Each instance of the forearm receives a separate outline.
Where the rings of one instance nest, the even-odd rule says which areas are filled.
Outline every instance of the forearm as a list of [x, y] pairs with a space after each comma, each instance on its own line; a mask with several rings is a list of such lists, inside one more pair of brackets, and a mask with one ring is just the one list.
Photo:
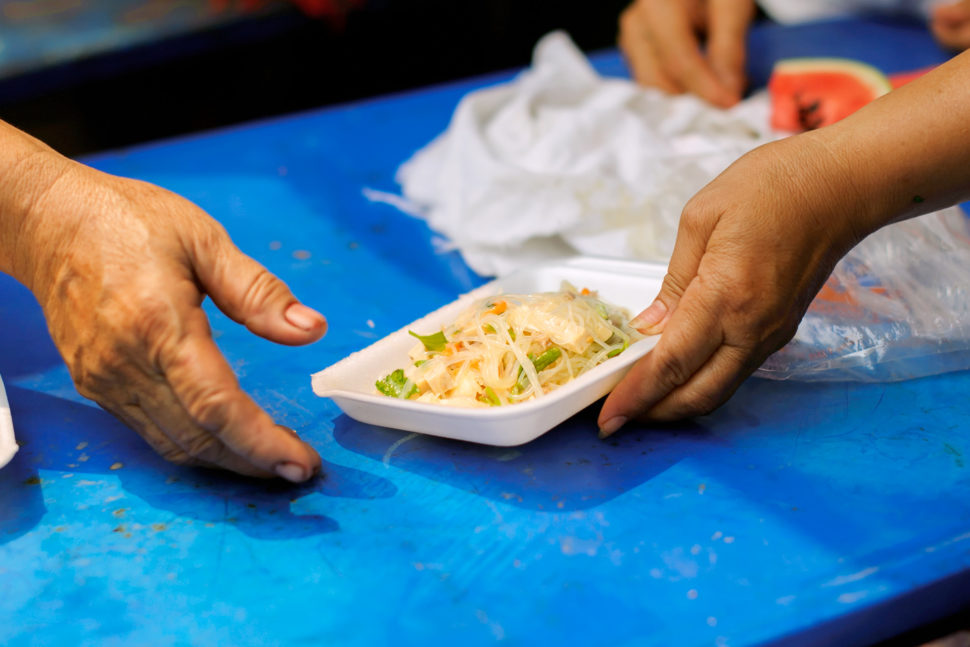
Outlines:
[[820, 139], [835, 157], [839, 157], [860, 204], [858, 210], [866, 220], [860, 224], [868, 233], [888, 223], [936, 210], [970, 198], [970, 51], [956, 57], [924, 77], [886, 95], [843, 121], [810, 134]]
[[33, 252], [28, 250], [32, 225], [29, 218], [33, 205], [40, 201], [56, 182], [58, 178], [72, 162], [38, 140], [0, 120], [0, 271], [11, 275], [29, 285], [31, 281], [26, 261]]

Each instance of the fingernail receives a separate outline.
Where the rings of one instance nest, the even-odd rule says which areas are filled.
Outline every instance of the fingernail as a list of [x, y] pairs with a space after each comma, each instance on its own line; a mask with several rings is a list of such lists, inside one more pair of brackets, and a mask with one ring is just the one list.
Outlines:
[[275, 471], [278, 476], [293, 483], [302, 483], [308, 479], [307, 470], [298, 464], [289, 462], [280, 462], [275, 467]]
[[662, 322], [666, 316], [668, 312], [666, 305], [658, 299], [653, 302], [650, 306], [631, 320], [630, 325], [641, 332], [648, 333], [650, 329], [656, 326]]
[[626, 423], [628, 419], [623, 416], [617, 416], [608, 420], [601, 426], [598, 434], [600, 439], [605, 439], [614, 433]]
[[287, 321], [292, 325], [302, 330], [309, 331], [319, 326], [323, 318], [321, 314], [302, 304], [298, 303], [292, 303], [286, 310], [284, 314]]

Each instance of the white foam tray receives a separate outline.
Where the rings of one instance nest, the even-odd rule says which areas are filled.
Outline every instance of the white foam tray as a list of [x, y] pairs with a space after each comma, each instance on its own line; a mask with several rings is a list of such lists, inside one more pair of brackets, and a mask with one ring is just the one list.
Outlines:
[[514, 273], [484, 285], [312, 376], [312, 387], [316, 395], [330, 398], [351, 418], [365, 423], [496, 446], [515, 446], [534, 439], [609, 393], [634, 363], [655, 345], [659, 337], [648, 337], [633, 344], [624, 352], [550, 393], [536, 399], [507, 406], [483, 408], [459, 408], [392, 398], [378, 394], [374, 381], [408, 362], [408, 352], [415, 343], [408, 330], [426, 334], [450, 323], [475, 300], [502, 293], [533, 293], [559, 290], [563, 280], [598, 292], [602, 300], [628, 308], [634, 316], [650, 303], [659, 291], [666, 267], [658, 264], [586, 257], [579, 257], [565, 261], [541, 265]]

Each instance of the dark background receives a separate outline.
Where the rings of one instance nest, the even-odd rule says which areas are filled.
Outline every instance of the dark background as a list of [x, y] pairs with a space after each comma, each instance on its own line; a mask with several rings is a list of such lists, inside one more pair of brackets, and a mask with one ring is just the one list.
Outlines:
[[327, 105], [349, 101], [527, 64], [536, 40], [553, 29], [566, 29], [581, 48], [588, 51], [615, 46], [618, 17], [627, 0], [382, 0], [372, 0], [340, 20], [312, 18], [291, 7], [221, 27], [43, 69], [0, 82], [0, 117], [71, 156]]

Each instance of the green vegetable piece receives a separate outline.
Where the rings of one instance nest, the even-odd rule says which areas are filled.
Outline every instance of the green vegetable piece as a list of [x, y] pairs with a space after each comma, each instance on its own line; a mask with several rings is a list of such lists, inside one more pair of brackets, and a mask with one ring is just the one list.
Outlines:
[[618, 355], [624, 351], [628, 348], [629, 344], [628, 340], [624, 340], [623, 344], [620, 348], [616, 348], [612, 350], [607, 353], [607, 358], [612, 358]]
[[[553, 346], [536, 357], [531, 354], [527, 355], [532, 362], [537, 372], [540, 372], [560, 358], [562, 354], [561, 348]], [[515, 393], [520, 393], [528, 386], [529, 382], [528, 377], [520, 365], [516, 383], [512, 390]]]
[[511, 389], [511, 393], [515, 394], [519, 394], [525, 389], [529, 382], [527, 377], [520, 365], [516, 383]]
[[397, 369], [376, 382], [375, 385], [378, 391], [387, 396], [398, 398], [410, 398], [418, 392], [418, 388], [412, 382], [410, 390], [405, 394], [405, 388], [408, 382], [403, 369]]
[[609, 320], [609, 314], [605, 306], [601, 303], [595, 303], [595, 309], [602, 319]]
[[410, 335], [418, 339], [423, 343], [426, 350], [433, 352], [440, 352], [444, 350], [447, 343], [447, 339], [442, 331], [429, 335], [423, 336], [409, 330]]
[[492, 406], [500, 406], [501, 402], [494, 390], [490, 386], [486, 386], [484, 394], [485, 400]]
[[542, 371], [561, 357], [562, 353], [560, 348], [555, 346], [548, 349], [532, 360], [535, 368], [537, 372]]

